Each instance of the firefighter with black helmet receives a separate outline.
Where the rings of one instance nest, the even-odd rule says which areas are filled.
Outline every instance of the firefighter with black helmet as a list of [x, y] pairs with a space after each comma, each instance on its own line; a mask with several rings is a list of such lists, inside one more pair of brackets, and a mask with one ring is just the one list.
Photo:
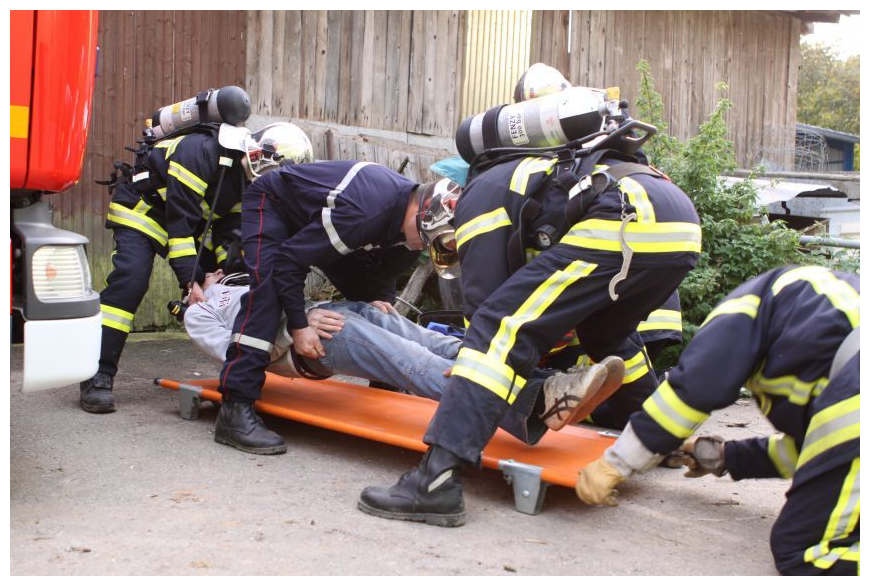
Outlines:
[[[576, 144], [601, 138], [600, 147], [576, 158], [564, 158], [563, 153], [510, 154], [489, 159], [475, 169], [455, 209], [455, 239], [461, 270], [466, 314], [472, 318], [446, 391], [423, 439], [430, 447], [418, 467], [390, 487], [370, 487], [361, 492], [359, 509], [377, 516], [449, 526], [463, 525], [465, 512], [458, 468], [477, 464], [502, 415], [517, 401], [526, 401], [525, 383], [543, 353], [555, 346], [572, 324], [589, 356], [598, 363], [610, 356], [624, 359], [624, 386], [610, 398], [612, 425], [625, 420], [658, 385], [636, 329], [651, 311], [661, 306], [697, 262], [701, 243], [699, 220], [689, 197], [659, 172], [638, 163], [634, 154], [606, 148], [632, 127], [610, 126], [611, 114], [622, 108], [609, 92], [570, 87], [570, 112], [559, 110], [563, 127], [577, 134]], [[532, 141], [533, 119], [501, 119], [513, 134]], [[465, 146], [477, 144], [474, 122], [460, 126], [470, 133]], [[483, 121], [482, 136], [493, 135]], [[530, 101], [528, 112], [540, 110]], [[526, 254], [536, 245], [538, 255]]]

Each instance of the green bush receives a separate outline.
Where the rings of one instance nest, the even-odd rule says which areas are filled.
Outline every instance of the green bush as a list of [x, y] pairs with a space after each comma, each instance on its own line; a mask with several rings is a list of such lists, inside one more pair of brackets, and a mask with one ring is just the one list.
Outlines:
[[[819, 264], [855, 271], [859, 269], [859, 260], [840, 253], [829, 257], [801, 248], [799, 241], [800, 233], [787, 227], [781, 222], [767, 222], [764, 209], [757, 205], [757, 191], [750, 180], [761, 170], [755, 170], [753, 176], [729, 186], [720, 178], [735, 169], [736, 161], [732, 144], [727, 138], [726, 114], [733, 103], [722, 97], [696, 135], [685, 142], [669, 135], [663, 117], [663, 101], [655, 89], [648, 62], [642, 61], [636, 66], [641, 76], [637, 105], [637, 118], [655, 125], [660, 130], [644, 148], [653, 165], [667, 174], [692, 200], [700, 218], [703, 237], [702, 251], [697, 265], [679, 287], [683, 313], [684, 341], [682, 346], [673, 348], [659, 359], [661, 366], [671, 365], [710, 311], [732, 290], [749, 279], [773, 268], [790, 264]], [[726, 84], [718, 84], [717, 88], [722, 94], [727, 91]]]

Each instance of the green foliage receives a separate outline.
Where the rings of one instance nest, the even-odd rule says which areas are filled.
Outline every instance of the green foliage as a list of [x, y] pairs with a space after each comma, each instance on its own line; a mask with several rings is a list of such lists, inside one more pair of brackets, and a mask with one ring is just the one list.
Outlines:
[[[653, 165], [665, 172], [692, 200], [700, 218], [703, 237], [702, 251], [697, 265], [680, 286], [685, 342], [689, 341], [707, 315], [730, 291], [751, 278], [776, 267], [791, 264], [823, 264], [838, 268], [859, 267], [859, 258], [854, 261], [839, 257], [826, 258], [816, 254], [803, 252], [799, 244], [800, 233], [787, 227], [782, 222], [767, 222], [762, 208], [757, 205], [757, 190], [751, 182], [755, 175], [728, 186], [720, 177], [735, 169], [736, 162], [732, 143], [727, 138], [726, 114], [733, 104], [725, 98], [721, 98], [705, 123], [700, 126], [698, 134], [684, 142], [667, 135], [663, 119], [663, 102], [655, 89], [648, 62], [641, 61], [637, 68], [641, 76], [639, 96], [636, 102], [638, 119], [656, 124], [660, 130], [644, 149]], [[675, 362], [681, 347], [664, 354], [659, 361], [665, 366]], [[718, 90], [723, 93], [728, 89], [725, 84], [718, 84]]]
[[797, 120], [803, 123], [854, 134], [860, 134], [859, 100], [860, 76], [859, 56], [852, 56], [843, 60], [838, 58], [828, 45], [803, 43], [801, 47], [801, 63], [798, 81], [798, 105]]

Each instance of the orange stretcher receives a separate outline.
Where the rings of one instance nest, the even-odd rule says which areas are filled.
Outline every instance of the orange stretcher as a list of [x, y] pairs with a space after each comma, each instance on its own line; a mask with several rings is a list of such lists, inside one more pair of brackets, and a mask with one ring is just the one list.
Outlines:
[[[436, 402], [424, 398], [331, 380], [319, 381], [287, 378], [268, 373], [261, 398], [255, 405], [259, 412], [425, 453], [428, 447], [421, 441], [437, 406]], [[579, 471], [602, 454], [615, 440], [617, 433], [591, 428], [569, 426], [558, 432], [548, 432], [536, 446], [528, 446], [499, 428], [484, 451], [482, 461], [484, 466], [502, 471], [508, 483], [513, 485], [516, 508], [522, 513], [537, 514], [541, 511], [546, 488], [552, 484], [573, 488]], [[183, 383], [166, 379], [156, 379], [154, 384], [181, 392], [181, 416], [186, 419], [197, 419], [201, 399], [219, 403], [218, 380], [195, 380]]]

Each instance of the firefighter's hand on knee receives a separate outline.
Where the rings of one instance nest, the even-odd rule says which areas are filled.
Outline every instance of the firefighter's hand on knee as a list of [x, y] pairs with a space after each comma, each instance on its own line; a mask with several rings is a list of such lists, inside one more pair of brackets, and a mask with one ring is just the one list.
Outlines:
[[293, 346], [296, 353], [309, 358], [316, 359], [323, 357], [326, 355], [318, 334], [311, 326], [305, 328], [292, 330]]
[[375, 301], [371, 301], [369, 304], [379, 310], [385, 314], [394, 313], [397, 311], [395, 309], [389, 302], [377, 300]]
[[578, 496], [583, 502], [589, 505], [606, 505], [613, 506], [617, 505], [616, 497], [618, 493], [614, 488], [625, 479], [607, 460], [604, 455], [584, 468], [581, 472], [575, 488]]
[[324, 309], [314, 308], [307, 313], [307, 317], [309, 326], [314, 329], [320, 338], [327, 339], [332, 339], [332, 333], [340, 332], [343, 328], [345, 317], [340, 313]]

